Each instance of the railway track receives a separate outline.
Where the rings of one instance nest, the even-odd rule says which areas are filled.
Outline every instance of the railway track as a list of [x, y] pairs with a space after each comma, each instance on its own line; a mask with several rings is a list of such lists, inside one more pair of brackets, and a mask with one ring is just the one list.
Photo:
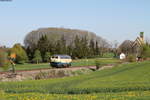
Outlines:
[[[72, 70], [85, 69], [96, 69], [96, 66], [78, 66], [76, 67], [62, 68], [42, 68], [27, 70], [16, 70], [16, 73], [25, 73], [28, 72], [26, 73], [30, 72], [34, 72], [43, 71], [56, 70]], [[110, 64], [106, 65], [100, 68], [102, 69], [106, 68], [110, 68], [114, 66], [115, 65]], [[7, 71], [3, 72], [0, 72], [0, 74], [4, 74], [11, 73], [11, 71]]]
[[[31, 69], [27, 70], [16, 70], [16, 73], [21, 72], [28, 72], [37, 71], [50, 70], [68, 70], [79, 69], [92, 68], [96, 68], [96, 66], [76, 66], [78, 67], [74, 67], [62, 68], [43, 68], [33, 69], [29, 70]], [[11, 73], [11, 71], [3, 71], [5, 72], [0, 72], [0, 74]]]

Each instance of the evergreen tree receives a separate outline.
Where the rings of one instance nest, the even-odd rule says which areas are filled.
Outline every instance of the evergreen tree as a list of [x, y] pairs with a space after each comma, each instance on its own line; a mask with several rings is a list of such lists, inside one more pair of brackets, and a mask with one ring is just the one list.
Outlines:
[[67, 54], [71, 56], [72, 58], [73, 56], [73, 44], [71, 42], [71, 44], [67, 46]]
[[81, 47], [80, 40], [77, 34], [74, 41], [74, 43], [73, 56], [74, 58], [79, 57], [77, 58], [81, 58]]
[[90, 40], [89, 48], [89, 52], [90, 50], [89, 55], [92, 56], [96, 53], [94, 53], [95, 51], [95, 44], [93, 39]]
[[60, 46], [61, 52], [62, 54], [66, 54], [67, 53], [66, 42], [65, 37], [66, 36], [62, 35], [61, 40], [61, 48]]
[[45, 53], [49, 51], [49, 42], [47, 36], [48, 35], [42, 35], [42, 36], [39, 40], [37, 45], [37, 49], [40, 50], [42, 58], [43, 59], [44, 59]]
[[15, 44], [11, 50], [11, 53], [15, 53], [16, 55], [16, 61], [15, 59], [16, 63], [18, 63], [23, 64], [28, 61], [28, 57], [25, 50], [24, 50], [20, 44]]
[[80, 55], [81, 53], [81, 58], [89, 57], [88, 56], [88, 52], [89, 50], [87, 37], [85, 37], [87, 36], [83, 37], [80, 44], [81, 44], [81, 48], [80, 46], [81, 50], [80, 53], [81, 51]]
[[100, 51], [99, 49], [100, 49], [98, 45], [98, 42], [96, 41], [95, 51], [95, 55], [99, 55]]
[[49, 62], [51, 54], [50, 52], [46, 52], [44, 57], [44, 61], [47, 62]]
[[43, 61], [42, 60], [41, 54], [39, 50], [36, 50], [34, 54], [33, 62], [34, 62], [38, 64], [38, 63]]
[[27, 47], [26, 50], [27, 55], [30, 62], [33, 58], [33, 54], [34, 54], [33, 50], [30, 49], [30, 47]]
[[56, 42], [55, 49], [55, 54], [66, 54], [67, 52], [66, 40], [65, 39], [63, 34], [61, 38], [61, 39]]
[[58, 54], [62, 54], [62, 49], [61, 40], [58, 40], [55, 47], [55, 53]]

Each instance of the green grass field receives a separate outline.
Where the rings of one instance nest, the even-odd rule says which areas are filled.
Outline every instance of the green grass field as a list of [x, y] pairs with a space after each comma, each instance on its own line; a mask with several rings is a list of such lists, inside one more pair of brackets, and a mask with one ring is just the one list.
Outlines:
[[[150, 62], [146, 60], [146, 62], [139, 63], [123, 64], [117, 66], [111, 69], [107, 69], [90, 73], [90, 74], [83, 75], [72, 77], [59, 78], [55, 79], [41, 80], [34, 80], [18, 82], [1, 82], [0, 85], [0, 90], [4, 91], [6, 94], [2, 95], [8, 98], [11, 97], [17, 98], [18, 97], [22, 98], [25, 97], [34, 97], [33, 95], [40, 94], [43, 99], [44, 100], [44, 96], [46, 100], [50, 100], [45, 97], [48, 96], [50, 98], [56, 97], [57, 99], [55, 100], [149, 100], [150, 98], [150, 77], [149, 79], [150, 73]], [[76, 99], [58, 99], [59, 97], [62, 98], [64, 97], [69, 98], [69, 96]], [[96, 95], [95, 99], [86, 99], [89, 95], [89, 98], [94, 95], [95, 97]], [[37, 95], [37, 99], [28, 99], [31, 100], [40, 100]], [[21, 99], [24, 100], [29, 100], [27, 99]], [[10, 95], [15, 95], [13, 96]], [[106, 98], [108, 97], [109, 99]]]
[[121, 61], [117, 59], [112, 59], [114, 58], [110, 59], [112, 58], [98, 58], [100, 59], [96, 58], [98, 59], [85, 59], [77, 60], [73, 60], [72, 64], [73, 68], [75, 66], [91, 66], [95, 65], [95, 60], [101, 61], [99, 62], [104, 65], [111, 64], [116, 64], [121, 62]]
[[[29, 70], [36, 69], [47, 68], [51, 68], [50, 64], [48, 63], [42, 63], [40, 64], [24, 64], [20, 65], [22, 64], [17, 64], [16, 66], [16, 70]], [[84, 66], [94, 66], [95, 64], [95, 59], [82, 59], [78, 60], [73, 60], [72, 65], [71, 67]], [[100, 58], [99, 60], [103, 65], [108, 64], [115, 64], [121, 62], [117, 59], [112, 59], [106, 58], [108, 59]], [[11, 70], [11, 67], [10, 68]]]

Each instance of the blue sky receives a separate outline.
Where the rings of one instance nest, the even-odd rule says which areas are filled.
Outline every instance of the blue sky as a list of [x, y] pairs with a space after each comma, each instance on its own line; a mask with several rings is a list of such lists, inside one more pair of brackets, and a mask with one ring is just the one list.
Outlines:
[[144, 31], [147, 38], [148, 37], [150, 36], [150, 0], [13, 0], [10, 2], [0, 2], [0, 45], [12, 46], [13, 44], [18, 43], [18, 42], [23, 44], [24, 37], [31, 31], [39, 28], [50, 27], [58, 27], [71, 28], [87, 30], [91, 31], [104, 38], [108, 40], [108, 41], [112, 41], [116, 40], [120, 42], [121, 42], [127, 39], [134, 40], [138, 35], [140, 31]]

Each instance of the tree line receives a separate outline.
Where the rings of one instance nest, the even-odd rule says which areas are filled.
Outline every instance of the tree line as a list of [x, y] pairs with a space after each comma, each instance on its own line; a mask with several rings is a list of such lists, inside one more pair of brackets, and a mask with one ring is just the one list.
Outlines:
[[[24, 40], [25, 47], [24, 47], [26, 51], [30, 62], [45, 62], [49, 61], [49, 56], [55, 54], [67, 54], [71, 56], [74, 59], [79, 58], [77, 59], [83, 58], [87, 58], [97, 56], [101, 56], [107, 51], [110, 46], [108, 42], [104, 39], [96, 35], [95, 33], [83, 30], [72, 29], [60, 28], [43, 28], [36, 30], [32, 31], [28, 34], [27, 35]], [[35, 60], [38, 59], [38, 61]]]
[[[66, 54], [70, 55], [73, 59], [77, 59], [88, 58], [98, 56], [102, 56], [103, 53], [107, 52], [109, 52], [105, 50], [109, 48], [104, 48], [100, 47], [98, 42], [91, 39], [88, 43], [88, 40], [86, 36], [84, 37], [79, 37], [77, 34], [76, 36], [68, 46], [64, 37], [64, 35], [62, 35], [60, 40], [58, 40], [53, 43], [49, 42], [47, 35], [42, 35], [40, 39], [38, 40], [37, 45], [35, 45], [34, 49], [29, 47], [22, 46], [22, 45], [18, 43], [16, 44], [11, 48], [6, 48], [4, 47], [0, 49], [1, 50], [6, 53], [5, 57], [6, 59], [6, 54], [10, 59], [10, 55], [14, 53], [15, 55], [16, 53], [16, 57], [14, 61], [14, 62], [19, 64], [23, 64], [28, 62], [29, 63], [36, 63], [45, 62], [49, 62], [50, 59], [49, 59], [51, 55], [56, 54]], [[4, 57], [3, 55], [2, 59]]]
[[70, 55], [73, 59], [77, 59], [93, 57], [97, 56], [101, 56], [106, 52], [108, 52], [109, 46], [110, 46], [108, 42], [102, 38], [93, 33], [88, 31], [72, 29], [56, 28], [43, 28], [45, 29], [40, 29], [36, 31], [33, 31], [28, 34], [27, 35], [24, 40], [24, 46], [18, 43], [16, 44], [11, 48], [1, 47], [8, 57], [10, 60], [10, 55], [14, 53], [16, 56], [15, 60], [13, 59], [15, 63], [22, 64], [26, 63], [27, 62], [32, 63], [49, 62], [49, 59], [51, 55], [56, 54], [66, 54]]
[[35, 61], [38, 62], [44, 61], [42, 62], [47, 62], [49, 61], [49, 57], [54, 54], [66, 54], [70, 55], [73, 59], [79, 58], [78, 59], [84, 58], [88, 58], [94, 56], [99, 56], [103, 53], [101, 53], [101, 48], [99, 46], [98, 42], [93, 40], [92, 38], [89, 43], [88, 40], [86, 36], [81, 38], [77, 35], [73, 41], [72, 39], [72, 41], [68, 46], [66, 43], [66, 39], [65, 41], [63, 34], [60, 40], [58, 40], [54, 43], [49, 42], [48, 37], [47, 39], [47, 35], [42, 35], [34, 49], [32, 49], [29, 47], [26, 48], [26, 50], [29, 60], [35, 62]]

